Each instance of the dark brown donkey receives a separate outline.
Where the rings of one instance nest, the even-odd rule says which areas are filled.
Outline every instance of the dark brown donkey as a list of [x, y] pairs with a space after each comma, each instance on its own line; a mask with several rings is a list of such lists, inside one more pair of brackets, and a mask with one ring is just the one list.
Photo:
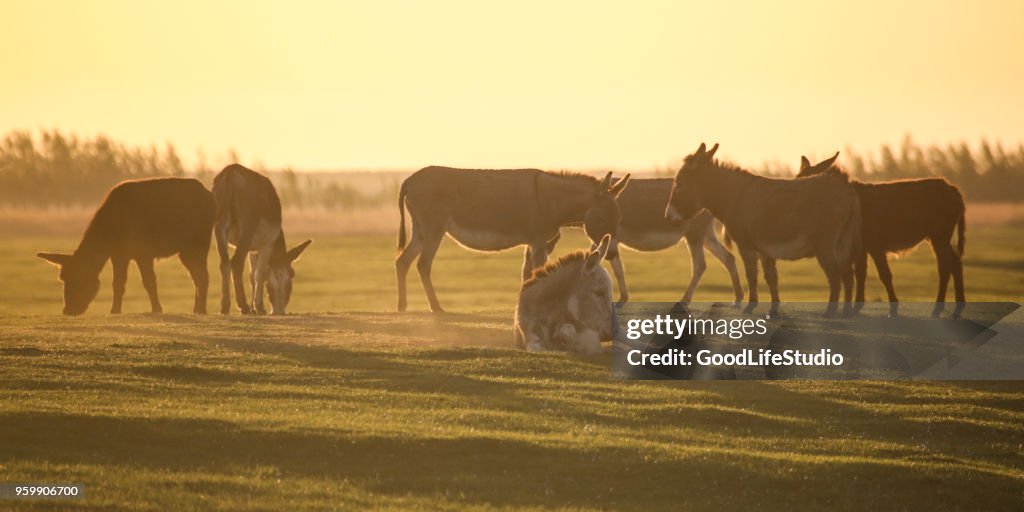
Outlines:
[[675, 179], [672, 192], [665, 210], [666, 219], [677, 222], [692, 218], [705, 208], [723, 223], [736, 244], [744, 263], [749, 289], [749, 304], [745, 311], [751, 312], [757, 303], [757, 265], [760, 258], [771, 294], [771, 312], [776, 314], [779, 301], [776, 259], [792, 260], [815, 256], [827, 276], [829, 287], [829, 303], [824, 314], [831, 317], [836, 311], [841, 284], [845, 288], [846, 312], [851, 311], [852, 283], [852, 257], [859, 242], [860, 224], [860, 208], [856, 193], [845, 175], [836, 173], [794, 180], [766, 178], [714, 160], [717, 144], [709, 151], [703, 143], [698, 150], [686, 158]]
[[207, 259], [215, 210], [214, 200], [210, 192], [196, 179], [161, 178], [122, 182], [110, 190], [89, 224], [78, 247], [73, 254], [38, 253], [39, 257], [60, 266], [60, 278], [64, 285], [64, 315], [78, 315], [84, 313], [97, 293], [100, 285], [99, 274], [109, 258], [113, 271], [113, 299], [111, 313], [120, 313], [125, 289], [129, 262], [134, 260], [138, 267], [154, 313], [163, 312], [158, 298], [154, 259], [177, 255], [189, 272], [195, 286], [194, 313], [205, 314], [208, 283]]
[[[898, 300], [894, 290], [893, 277], [886, 255], [911, 249], [926, 239], [930, 242], [937, 260], [939, 281], [937, 298], [933, 316], [938, 317], [943, 310], [949, 277], [953, 277], [957, 304], [953, 314], [954, 318], [959, 316], [965, 304], [962, 262], [965, 240], [965, 204], [958, 187], [941, 178], [928, 178], [874, 183], [852, 182], [861, 203], [862, 215], [862, 248], [854, 257], [857, 311], [861, 308], [865, 300], [865, 287], [867, 256], [871, 256], [880, 279], [886, 290], [890, 304], [890, 317], [898, 316]], [[835, 164], [837, 154], [813, 166], [806, 157], [801, 157], [800, 177], [840, 171]], [[951, 243], [954, 228], [959, 236], [955, 250]]]
[[[218, 205], [215, 231], [222, 281], [221, 314], [228, 314], [231, 304], [231, 284], [233, 279], [237, 305], [243, 314], [257, 313], [264, 314], [263, 291], [265, 284], [274, 315], [284, 315], [290, 299], [295, 272], [291, 265], [313, 241], [309, 239], [289, 250], [286, 246], [282, 225], [281, 203], [273, 185], [267, 177], [238, 164], [226, 166], [214, 179], [213, 194]], [[253, 288], [253, 306], [248, 305], [243, 277], [246, 259], [250, 254], [250, 283]], [[236, 248], [234, 255], [229, 255], [229, 244]]]
[[[522, 275], [524, 280], [529, 277], [533, 269], [545, 263], [562, 226], [582, 224], [591, 241], [600, 241], [604, 234], [615, 235], [619, 219], [616, 197], [627, 186], [629, 174], [611, 185], [611, 172], [602, 180], [580, 174], [546, 172], [535, 169], [505, 170], [471, 170], [432, 166], [419, 170], [404, 181], [399, 194], [400, 225], [398, 247], [401, 252], [396, 260], [399, 312], [407, 308], [406, 276], [412, 263], [418, 256], [417, 268], [432, 312], [443, 312], [430, 277], [432, 262], [445, 233], [465, 248], [482, 251], [498, 251], [526, 244]], [[406, 246], [405, 207], [411, 215], [412, 233]]]

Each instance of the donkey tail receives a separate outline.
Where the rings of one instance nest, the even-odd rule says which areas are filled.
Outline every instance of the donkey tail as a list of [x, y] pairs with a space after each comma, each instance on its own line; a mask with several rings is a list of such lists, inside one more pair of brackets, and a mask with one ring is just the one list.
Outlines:
[[406, 184], [404, 181], [400, 188], [398, 199], [398, 204], [400, 215], [400, 223], [398, 241], [398, 249], [399, 251], [403, 250], [406, 244], [405, 208], [405, 201], [407, 193], [406, 188]]
[[965, 211], [962, 211], [957, 224], [957, 233], [958, 237], [957, 246], [957, 251], [958, 255], [962, 257], [964, 253], [965, 249], [965, 232], [966, 228], [965, 221]]

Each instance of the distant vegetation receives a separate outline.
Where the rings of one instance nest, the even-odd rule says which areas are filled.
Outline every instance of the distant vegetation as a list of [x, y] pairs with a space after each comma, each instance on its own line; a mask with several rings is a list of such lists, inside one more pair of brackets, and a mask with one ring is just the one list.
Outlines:
[[[112, 185], [122, 180], [164, 176], [193, 176], [208, 184], [220, 167], [238, 159], [232, 152], [214, 166], [199, 152], [194, 165], [187, 167], [173, 145], [143, 148], [126, 146], [101, 135], [89, 139], [54, 131], [39, 132], [13, 131], [0, 140], [0, 205], [18, 207], [93, 206]], [[896, 147], [882, 145], [877, 153], [863, 154], [846, 149], [840, 160], [853, 175], [864, 180], [885, 180], [931, 176], [942, 176], [959, 185], [971, 201], [1014, 201], [1022, 199], [1024, 187], [1024, 144], [1008, 151], [1000, 144], [983, 140], [973, 147], [966, 143], [921, 147], [908, 136]], [[359, 180], [342, 173], [302, 173], [288, 169], [272, 172], [253, 164], [252, 167], [271, 176], [286, 207], [317, 208], [345, 210], [381, 206], [395, 201], [400, 176], [393, 173], [380, 174], [368, 180], [365, 172]], [[792, 175], [791, 167], [769, 165], [757, 171], [770, 175]]]

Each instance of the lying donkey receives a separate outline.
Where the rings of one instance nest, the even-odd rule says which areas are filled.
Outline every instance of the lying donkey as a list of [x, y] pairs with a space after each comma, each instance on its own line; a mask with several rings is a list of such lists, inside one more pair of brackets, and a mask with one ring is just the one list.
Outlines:
[[195, 286], [194, 313], [205, 314], [208, 283], [207, 259], [215, 210], [214, 200], [210, 192], [196, 179], [160, 178], [122, 182], [110, 190], [90, 222], [78, 247], [73, 254], [37, 253], [39, 257], [60, 267], [60, 278], [64, 285], [64, 315], [78, 315], [84, 313], [96, 295], [100, 286], [99, 275], [107, 260], [111, 261], [113, 273], [113, 302], [110, 313], [120, 314], [129, 264], [133, 259], [138, 267], [154, 313], [163, 312], [158, 296], [153, 260], [177, 254], [189, 273]]
[[[295, 274], [292, 265], [313, 240], [307, 240], [289, 250], [286, 246], [282, 225], [281, 203], [273, 185], [267, 177], [238, 164], [231, 164], [223, 169], [214, 179], [213, 192], [217, 205], [216, 227], [214, 231], [217, 243], [222, 281], [221, 314], [228, 314], [231, 304], [231, 284], [233, 279], [237, 304], [242, 314], [265, 314], [263, 290], [266, 284], [273, 315], [284, 315], [290, 298]], [[250, 283], [253, 288], [253, 306], [248, 305], [242, 276], [247, 255], [252, 251], [250, 262]], [[229, 243], [236, 248], [234, 255], [229, 255]]]
[[611, 300], [611, 278], [601, 265], [612, 243], [610, 235], [605, 235], [594, 251], [579, 250], [561, 257], [555, 261], [535, 270], [530, 278], [523, 283], [514, 317], [514, 334], [516, 346], [531, 351], [564, 350], [583, 355], [597, 355], [601, 350], [600, 341], [611, 339], [614, 334], [615, 318]]
[[[412, 262], [418, 258], [417, 268], [432, 312], [443, 312], [431, 280], [431, 265], [445, 233], [465, 248], [483, 251], [498, 251], [526, 244], [522, 273], [525, 281], [532, 270], [544, 264], [562, 226], [582, 224], [592, 242], [607, 234], [615, 235], [619, 220], [616, 198], [625, 188], [629, 180], [628, 174], [611, 185], [611, 172], [601, 180], [582, 174], [545, 172], [535, 169], [505, 170], [472, 170], [441, 167], [428, 167], [415, 172], [402, 183], [399, 195], [400, 224], [396, 265], [399, 311], [405, 311], [407, 306], [406, 277]], [[405, 215], [406, 206], [411, 216], [412, 233], [406, 246]]]

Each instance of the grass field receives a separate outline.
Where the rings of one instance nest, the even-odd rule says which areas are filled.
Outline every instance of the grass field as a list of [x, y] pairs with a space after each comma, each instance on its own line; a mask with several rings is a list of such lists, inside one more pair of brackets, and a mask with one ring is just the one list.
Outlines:
[[[75, 238], [6, 237], [0, 261], [0, 457], [0, 482], [82, 482], [88, 498], [74, 502], [0, 502], [0, 508], [45, 509], [73, 505], [87, 510], [328, 509], [362, 507], [414, 509], [714, 509], [941, 509], [1006, 510], [1019, 507], [1024, 493], [1024, 385], [1018, 382], [621, 382], [611, 381], [607, 363], [510, 350], [512, 311], [518, 287], [520, 252], [477, 255], [445, 241], [434, 266], [438, 294], [449, 315], [429, 315], [415, 272], [410, 274], [410, 314], [394, 314], [393, 235], [318, 238], [297, 266], [298, 276], [288, 318], [191, 316], [191, 284], [176, 260], [157, 265], [164, 316], [147, 315], [148, 301], [133, 267], [122, 316], [110, 316], [109, 268], [104, 271], [102, 291], [83, 318], [62, 318], [56, 270], [33, 256], [37, 250], [71, 251]], [[1024, 228], [992, 225], [969, 230], [965, 273], [969, 300], [1020, 301], [1024, 283]], [[656, 254], [624, 253], [633, 301], [675, 301], [690, 275], [686, 250], [679, 247]], [[933, 299], [936, 269], [929, 249], [922, 247], [894, 264], [898, 292], [905, 301]], [[812, 261], [779, 263], [783, 300], [823, 301], [823, 276]], [[711, 263], [697, 300], [728, 300], [732, 295], [724, 270]], [[564, 238], [558, 253], [583, 244], [575, 231]], [[868, 299], [883, 297], [871, 270]]]

